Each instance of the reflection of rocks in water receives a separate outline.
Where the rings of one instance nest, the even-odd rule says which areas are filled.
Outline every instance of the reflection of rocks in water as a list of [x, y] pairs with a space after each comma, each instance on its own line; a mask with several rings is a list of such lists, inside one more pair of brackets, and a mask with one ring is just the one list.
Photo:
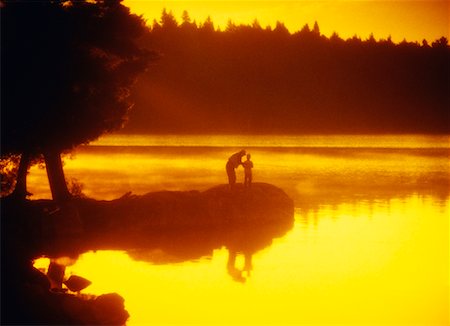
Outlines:
[[2, 324], [124, 324], [128, 317], [122, 298], [115, 294], [108, 294], [87, 300], [65, 293], [49, 291], [62, 289], [62, 277], [64, 270], [55, 264], [49, 272], [50, 281], [44, 274], [31, 266], [32, 259], [44, 255], [51, 257], [66, 256], [75, 257], [82, 252], [99, 249], [115, 249], [126, 250], [136, 259], [162, 263], [189, 260], [211, 255], [213, 250], [224, 246], [233, 251], [251, 254], [271, 244], [273, 238], [282, 235], [293, 226], [294, 205], [292, 200], [280, 189], [268, 184], [254, 183], [251, 190], [238, 187], [232, 191], [225, 184], [202, 192], [160, 192], [139, 196], [130, 195], [113, 201], [98, 201], [91, 199], [73, 199], [69, 204], [61, 206], [47, 200], [19, 202], [6, 198], [1, 200], [2, 226], [1, 230], [2, 248]]
[[[252, 258], [253, 254], [271, 245], [274, 238], [281, 237], [292, 228], [293, 223], [271, 224], [258, 226], [248, 225], [242, 225], [238, 227], [221, 230], [206, 230], [208, 229], [166, 232], [162, 234], [152, 236], [152, 241], [147, 241], [145, 246], [127, 250], [130, 257], [136, 260], [140, 260], [160, 264], [174, 263], [191, 260], [195, 260], [206, 257], [212, 257], [213, 250], [225, 247], [228, 249], [228, 260], [226, 268], [233, 280], [240, 282], [245, 282], [253, 268]], [[243, 254], [244, 260], [244, 265], [241, 269], [236, 266], [236, 257]]]
[[80, 276], [75, 275], [71, 275], [67, 280], [63, 282], [66, 287], [71, 291], [75, 292], [79, 292], [87, 287], [91, 284], [93, 284], [88, 280]]
[[198, 259], [202, 257], [212, 256], [213, 250], [225, 247], [233, 251], [254, 253], [266, 247], [270, 246], [274, 238], [280, 237], [293, 227], [293, 223], [284, 223], [282, 224], [272, 224], [259, 226], [247, 225], [242, 225], [238, 227], [219, 230], [213, 229], [185, 230], [168, 231], [158, 234], [152, 234], [150, 239], [145, 242], [141, 241], [133, 246], [127, 249], [129, 256], [137, 260], [142, 260], [157, 263], [171, 263]]
[[139, 240], [133, 244], [129, 244], [126, 249], [130, 257], [136, 260], [148, 261], [157, 264], [173, 263], [197, 259], [206, 256], [211, 256], [213, 249], [217, 248], [218, 244], [217, 232], [213, 230], [202, 229], [194, 230], [188, 230], [184, 231], [180, 229], [178, 230], [156, 232], [149, 234], [147, 239]]

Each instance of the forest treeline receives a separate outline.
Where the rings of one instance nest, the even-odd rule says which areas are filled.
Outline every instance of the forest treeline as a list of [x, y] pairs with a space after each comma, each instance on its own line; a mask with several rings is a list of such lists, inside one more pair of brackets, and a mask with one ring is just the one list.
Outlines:
[[230, 21], [224, 30], [217, 29], [210, 18], [199, 24], [191, 20], [187, 12], [183, 12], [182, 21], [178, 22], [171, 12], [164, 10], [159, 21], [154, 21], [145, 37], [141, 41], [143, 46], [160, 53], [160, 57], [135, 87], [134, 94], [136, 103], [125, 132], [173, 132], [306, 133], [449, 133], [449, 76], [450, 50], [447, 39], [443, 37], [431, 43], [424, 41], [420, 44], [403, 41], [397, 44], [390, 39], [377, 40], [372, 36], [365, 40], [355, 37], [345, 40], [334, 34], [328, 38], [321, 34], [317, 23], [312, 27], [307, 25], [293, 34], [279, 21], [274, 28], [263, 28], [256, 20], [250, 25], [235, 25]]

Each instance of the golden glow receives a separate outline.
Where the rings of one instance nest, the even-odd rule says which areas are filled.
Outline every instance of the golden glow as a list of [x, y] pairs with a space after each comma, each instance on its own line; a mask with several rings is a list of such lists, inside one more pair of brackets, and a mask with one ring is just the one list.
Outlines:
[[284, 148], [295, 147], [304, 147], [325, 148], [329, 147], [338, 148], [411, 148], [448, 148], [450, 145], [450, 137], [446, 135], [438, 135], [434, 136], [426, 135], [317, 135], [204, 135], [136, 135], [108, 134], [89, 144], [92, 146], [174, 146], [187, 147], [191, 146], [202, 147], [238, 147], [242, 146], [261, 147], [280, 147]]
[[[152, 261], [136, 261], [123, 251], [99, 251], [82, 254], [76, 263], [66, 269], [66, 278], [72, 273], [88, 278], [94, 283], [83, 292], [95, 294], [117, 292], [125, 298], [125, 305], [131, 315], [128, 325], [211, 324], [242, 325], [328, 324], [383, 325], [446, 325], [449, 321], [448, 218], [450, 206], [449, 198], [442, 204], [429, 197], [411, 196], [407, 198], [393, 198], [387, 201], [370, 203], [363, 201], [352, 204], [325, 205], [314, 211], [297, 208], [295, 228], [283, 238], [275, 239], [272, 245], [253, 255], [253, 270], [245, 283], [234, 282], [226, 270], [228, 255], [227, 248], [217, 248], [210, 258], [206, 257], [174, 264], [155, 265]], [[36, 261], [36, 266], [45, 267], [49, 260]]]
[[[358, 325], [446, 325], [449, 321], [449, 219], [450, 209], [449, 140], [447, 136], [146, 136], [115, 136], [104, 137], [90, 146], [82, 146], [77, 149], [72, 160], [65, 160], [66, 175], [84, 184], [86, 196], [103, 199], [117, 198], [129, 190], [138, 194], [159, 190], [200, 190], [226, 182], [225, 163], [229, 155], [243, 147], [252, 153], [255, 181], [269, 182], [283, 188], [294, 200], [296, 209], [294, 229], [251, 255], [253, 268], [245, 282], [235, 282], [228, 268], [229, 250], [224, 246], [205, 250], [210, 256], [191, 255], [191, 260], [177, 259], [178, 263], [169, 263], [177, 253], [177, 246], [170, 246], [171, 252], [164, 252], [164, 246], [145, 248], [138, 252], [102, 250], [82, 254], [75, 263], [69, 258], [63, 257], [57, 261], [67, 264], [66, 277], [74, 273], [93, 282], [83, 293], [96, 295], [115, 291], [125, 298], [125, 305], [131, 316], [128, 325], [222, 324], [227, 325], [349, 324]], [[34, 167], [29, 178], [30, 190], [40, 197], [46, 181], [45, 170]], [[48, 257], [36, 261], [35, 266], [45, 271], [49, 263]], [[238, 252], [236, 267], [243, 270], [244, 264], [243, 252]], [[242, 180], [242, 169], [238, 169], [238, 180]], [[245, 242], [253, 242], [250, 235]]]
[[322, 34], [329, 36], [336, 31], [342, 38], [349, 38], [356, 34], [363, 38], [368, 38], [372, 32], [377, 39], [392, 36], [393, 41], [399, 42], [405, 39], [409, 41], [421, 41], [425, 39], [433, 41], [443, 36], [449, 38], [449, 1], [392, 0], [382, 1], [363, 0], [355, 1], [346, 0], [322, 1], [311, 0], [295, 1], [261, 1], [257, 0], [249, 1], [221, 1], [211, 0], [207, 1], [187, 0], [157, 1], [125, 0], [124, 4], [130, 7], [132, 12], [144, 16], [150, 25], [154, 19], [159, 20], [163, 8], [173, 12], [178, 21], [181, 21], [182, 11], [187, 10], [192, 20], [202, 24], [209, 15], [215, 24], [222, 29], [226, 28], [229, 19], [237, 24], [251, 24], [256, 18], [262, 27], [269, 25], [273, 27], [277, 21], [283, 21], [291, 32], [298, 31], [307, 23], [311, 28], [316, 20], [319, 24]]
[[[448, 186], [449, 136], [259, 136], [174, 136], [110, 135], [88, 146], [80, 146], [74, 153], [72, 159], [66, 158], [64, 168], [68, 182], [74, 179], [83, 184], [83, 191], [87, 196], [99, 199], [115, 199], [130, 191], [136, 194], [162, 190], [204, 190], [210, 187], [227, 182], [224, 169], [227, 158], [235, 151], [245, 147], [250, 151], [255, 165], [254, 176], [256, 181], [272, 183], [282, 187], [293, 199], [300, 199], [323, 191], [354, 194], [360, 191], [397, 191], [396, 195], [409, 193], [434, 186], [440, 189]], [[51, 198], [45, 169], [34, 166], [30, 171], [28, 182], [29, 191], [35, 195], [31, 198]], [[243, 169], [237, 169], [238, 181], [243, 178]]]

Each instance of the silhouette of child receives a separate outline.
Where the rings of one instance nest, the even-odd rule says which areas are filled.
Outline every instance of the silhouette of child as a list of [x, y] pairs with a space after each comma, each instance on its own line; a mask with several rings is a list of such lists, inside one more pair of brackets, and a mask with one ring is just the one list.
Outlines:
[[242, 163], [242, 164], [244, 168], [244, 186], [246, 187], [250, 187], [252, 182], [252, 174], [253, 162], [249, 159], [251, 159], [251, 155], [249, 154], [246, 155], [247, 159], [247, 160]]

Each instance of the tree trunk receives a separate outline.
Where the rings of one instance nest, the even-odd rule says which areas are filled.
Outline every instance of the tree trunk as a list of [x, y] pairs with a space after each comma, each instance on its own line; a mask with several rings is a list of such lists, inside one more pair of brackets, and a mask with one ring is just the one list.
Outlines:
[[45, 163], [51, 192], [53, 200], [57, 202], [64, 202], [70, 199], [71, 196], [68, 190], [64, 174], [60, 153], [55, 151], [49, 151], [44, 154]]
[[30, 154], [26, 152], [25, 152], [21, 154], [21, 155], [17, 176], [16, 183], [12, 196], [18, 199], [25, 200], [27, 195], [27, 185], [26, 180], [28, 172], [28, 170], [30, 162]]

